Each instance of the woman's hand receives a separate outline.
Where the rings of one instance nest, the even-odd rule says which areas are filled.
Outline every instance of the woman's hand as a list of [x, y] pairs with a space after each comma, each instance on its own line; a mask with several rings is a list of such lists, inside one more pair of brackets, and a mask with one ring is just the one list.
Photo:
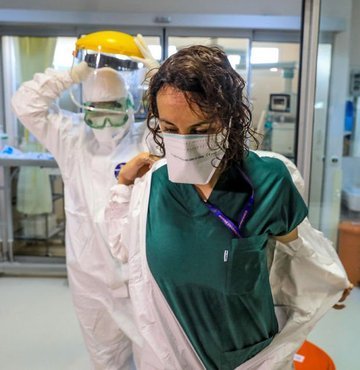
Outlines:
[[349, 287], [344, 290], [342, 296], [339, 300], [333, 307], [335, 309], [342, 309], [346, 306], [340, 302], [344, 302], [347, 297], [348, 297], [351, 292], [352, 288], [353, 290], [353, 285], [352, 283]]
[[152, 166], [154, 162], [161, 158], [151, 154], [147, 152], [142, 152], [133, 158], [124, 165], [121, 169], [118, 178], [118, 184], [130, 185], [134, 183], [135, 179], [144, 175]]

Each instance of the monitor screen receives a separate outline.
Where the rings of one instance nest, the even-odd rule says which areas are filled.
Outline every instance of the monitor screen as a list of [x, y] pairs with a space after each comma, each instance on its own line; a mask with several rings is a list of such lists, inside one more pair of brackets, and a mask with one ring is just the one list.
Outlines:
[[270, 111], [279, 112], [289, 112], [290, 110], [290, 95], [288, 94], [270, 94], [270, 100], [269, 109]]

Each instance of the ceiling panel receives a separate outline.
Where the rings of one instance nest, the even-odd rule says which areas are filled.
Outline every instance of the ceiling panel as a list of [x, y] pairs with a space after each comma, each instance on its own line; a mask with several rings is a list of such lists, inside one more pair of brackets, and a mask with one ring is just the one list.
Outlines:
[[63, 0], [59, 1], [39, 0], [22, 1], [18, 0], [0, 0], [0, 8], [17, 9], [51, 10], [70, 11], [87, 11], [141, 13], [193, 13], [200, 14], [204, 13], [211, 14], [243, 14], [272, 15], [300, 15], [302, 0], [258, 0], [254, 1], [244, 0], [227, 0], [223, 1], [215, 0], [154, 0], [149, 1], [129, 0]]

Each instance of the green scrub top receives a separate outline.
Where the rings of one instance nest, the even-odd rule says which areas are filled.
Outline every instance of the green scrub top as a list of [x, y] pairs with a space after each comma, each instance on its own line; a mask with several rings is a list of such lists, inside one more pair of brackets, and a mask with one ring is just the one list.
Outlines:
[[[286, 167], [280, 160], [267, 157], [261, 158], [251, 151], [243, 161], [243, 170], [251, 180], [255, 193], [254, 206], [242, 230], [243, 238], [236, 238], [222, 222], [211, 213], [200, 198], [193, 185], [173, 183], [168, 180], [167, 166], [163, 166], [153, 173], [148, 211], [146, 235], [146, 251], [149, 268], [168, 303], [206, 369], [232, 370], [259, 352], [269, 344], [278, 330], [269, 280], [266, 255], [266, 245], [270, 235], [284, 235], [293, 230], [307, 216], [307, 208], [296, 188]], [[231, 168], [222, 174], [210, 196], [209, 201], [235, 222], [249, 197], [249, 188], [237, 169]]]

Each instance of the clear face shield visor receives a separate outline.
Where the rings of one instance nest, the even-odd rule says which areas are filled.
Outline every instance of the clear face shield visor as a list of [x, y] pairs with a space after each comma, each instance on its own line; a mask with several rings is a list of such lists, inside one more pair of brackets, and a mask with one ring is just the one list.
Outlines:
[[141, 105], [144, 91], [142, 84], [144, 80], [146, 71], [145, 68], [138, 68], [142, 65], [130, 60], [127, 56], [116, 54], [103, 53], [83, 49], [78, 50], [73, 62], [73, 68], [84, 61], [90, 68], [86, 77], [78, 86], [74, 85], [70, 90], [70, 95], [75, 104], [83, 110], [85, 114], [85, 121], [91, 128], [102, 128], [108, 125], [115, 127], [119, 127], [125, 124], [131, 116], [139, 110]]

